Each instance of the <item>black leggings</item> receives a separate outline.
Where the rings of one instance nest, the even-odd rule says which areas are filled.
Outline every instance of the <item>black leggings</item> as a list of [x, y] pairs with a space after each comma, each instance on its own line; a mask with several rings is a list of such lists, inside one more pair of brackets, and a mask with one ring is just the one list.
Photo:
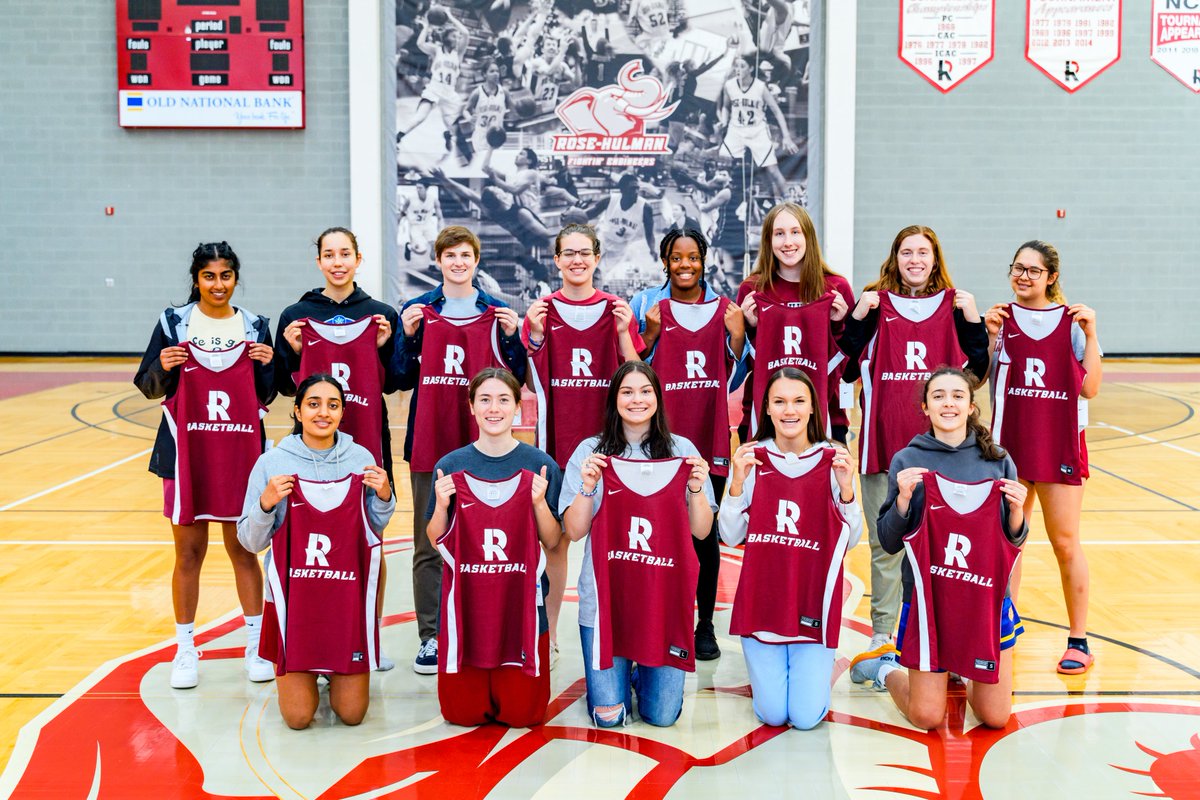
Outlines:
[[[699, 562], [699, 574], [696, 593], [699, 621], [704, 622], [711, 622], [713, 618], [717, 591], [720, 559], [718, 520], [714, 517], [712, 530], [706, 539], [693, 538], [693, 546]], [[711, 479], [718, 506], [722, 498], [727, 477], [713, 475]]]

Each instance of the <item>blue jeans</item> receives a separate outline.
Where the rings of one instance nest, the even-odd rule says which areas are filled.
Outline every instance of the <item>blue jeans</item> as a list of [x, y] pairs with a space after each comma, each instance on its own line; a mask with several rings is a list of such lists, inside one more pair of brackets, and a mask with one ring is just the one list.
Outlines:
[[[594, 629], [580, 625], [580, 629], [586, 680], [588, 713], [599, 728], [610, 728], [625, 724], [632, 713], [632, 694], [636, 691], [639, 714], [642, 720], [652, 725], [663, 727], [674, 725], [682, 709], [685, 672], [670, 666], [655, 667], [635, 666], [631, 660], [614, 656], [612, 668], [597, 670], [592, 667], [592, 656], [594, 641]], [[620, 707], [614, 714], [609, 709], [613, 707]]]
[[829, 710], [832, 672], [836, 651], [817, 643], [766, 644], [751, 637], [742, 637], [742, 647], [751, 684], [753, 709], [757, 717], [766, 724], [780, 726], [790, 724], [797, 729], [808, 730], [820, 723]]

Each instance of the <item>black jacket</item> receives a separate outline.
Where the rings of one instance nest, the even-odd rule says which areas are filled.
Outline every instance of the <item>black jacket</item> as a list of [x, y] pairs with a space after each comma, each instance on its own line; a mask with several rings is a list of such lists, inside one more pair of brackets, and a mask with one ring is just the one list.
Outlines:
[[[148, 400], [173, 396], [178, 384], [178, 369], [164, 370], [158, 356], [164, 348], [178, 345], [186, 338], [186, 325], [196, 304], [192, 303], [179, 308], [171, 307], [164, 310], [153, 332], [133, 382]], [[149, 471], [165, 479], [174, 479], [175, 443], [164, 416], [160, 422], [150, 460]], [[256, 393], [262, 405], [269, 405], [276, 395], [274, 387], [275, 360], [268, 364], [253, 361]], [[256, 315], [245, 309], [235, 309], [242, 312], [247, 328], [247, 340], [272, 345], [268, 318]], [[265, 442], [265, 432], [260, 421], [260, 437]]]

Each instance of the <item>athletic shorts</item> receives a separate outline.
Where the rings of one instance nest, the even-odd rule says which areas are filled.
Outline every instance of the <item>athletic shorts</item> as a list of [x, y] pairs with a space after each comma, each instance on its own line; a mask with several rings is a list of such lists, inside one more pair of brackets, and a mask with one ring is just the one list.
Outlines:
[[[1023, 623], [1010, 597], [1005, 597], [1001, 609], [1001, 621], [1000, 650], [1002, 651], [1012, 648], [1015, 644], [1018, 637], [1024, 633]], [[904, 641], [907, 619], [911, 603], [902, 603], [896, 639], [897, 647]], [[940, 669], [935, 672], [946, 672]]]
[[777, 164], [778, 160], [775, 151], [775, 146], [771, 138], [769, 128], [760, 128], [752, 133], [743, 133], [741, 129], [730, 126], [722, 145], [734, 159], [740, 158], [746, 150], [750, 152], [754, 165], [759, 168], [766, 168]]
[[169, 519], [173, 519], [174, 510], [175, 480], [163, 478], [163, 515]]

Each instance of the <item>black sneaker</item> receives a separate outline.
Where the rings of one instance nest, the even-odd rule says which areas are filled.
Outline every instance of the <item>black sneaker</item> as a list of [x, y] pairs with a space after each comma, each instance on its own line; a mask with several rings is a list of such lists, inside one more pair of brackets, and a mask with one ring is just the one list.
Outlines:
[[438, 650], [436, 638], [431, 638], [423, 641], [413, 664], [414, 671], [419, 674], [437, 674], [438, 668]]
[[695, 631], [695, 659], [703, 661], [710, 661], [720, 658], [721, 654], [715, 635], [712, 621], [701, 621]]

